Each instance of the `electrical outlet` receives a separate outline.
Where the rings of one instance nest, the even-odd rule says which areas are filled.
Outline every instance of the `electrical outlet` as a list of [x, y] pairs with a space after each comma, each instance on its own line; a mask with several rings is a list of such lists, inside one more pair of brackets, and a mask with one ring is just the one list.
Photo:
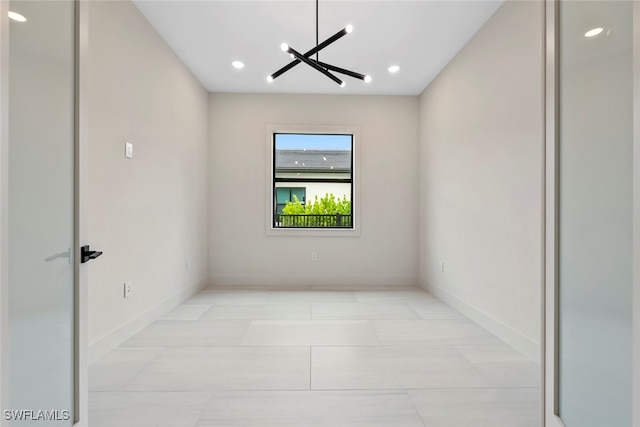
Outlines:
[[318, 256], [317, 252], [312, 252], [311, 255], [311, 261], [313, 262], [317, 262], [318, 258]]
[[132, 283], [130, 282], [125, 282], [124, 285], [124, 298], [127, 298], [131, 296], [132, 292]]

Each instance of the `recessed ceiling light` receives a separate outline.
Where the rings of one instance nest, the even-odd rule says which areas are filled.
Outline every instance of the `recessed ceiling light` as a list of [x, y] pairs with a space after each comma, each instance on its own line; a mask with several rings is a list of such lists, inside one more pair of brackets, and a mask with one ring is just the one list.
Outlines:
[[241, 69], [244, 68], [244, 63], [243, 63], [240, 61], [233, 61], [232, 64], [233, 67], [237, 69]]
[[13, 20], [17, 22], [25, 22], [28, 20], [24, 16], [16, 12], [10, 11], [8, 13], [8, 17]]
[[400, 69], [401, 68], [397, 65], [393, 65], [389, 67], [388, 70], [391, 73], [397, 73]]
[[587, 31], [584, 35], [584, 37], [589, 38], [595, 37], [603, 32], [603, 28], [601, 27], [597, 27]]

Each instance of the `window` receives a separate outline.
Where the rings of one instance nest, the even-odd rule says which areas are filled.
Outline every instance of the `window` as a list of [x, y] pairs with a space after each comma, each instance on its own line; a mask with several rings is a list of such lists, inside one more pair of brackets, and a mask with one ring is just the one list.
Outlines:
[[354, 229], [353, 211], [354, 181], [353, 177], [354, 165], [354, 135], [349, 133], [302, 133], [272, 132], [272, 192], [273, 198], [271, 211], [272, 229], [288, 228], [299, 229]]
[[299, 202], [303, 207], [306, 202], [305, 194], [306, 196], [306, 188], [290, 187], [276, 187], [275, 191], [276, 197], [276, 214], [282, 214], [283, 209], [287, 203], [292, 203]]

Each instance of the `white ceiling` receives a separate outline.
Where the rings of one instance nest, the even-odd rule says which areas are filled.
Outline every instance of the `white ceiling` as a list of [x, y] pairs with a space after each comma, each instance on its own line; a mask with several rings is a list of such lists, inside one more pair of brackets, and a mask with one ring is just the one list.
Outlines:
[[[265, 78], [292, 60], [279, 48], [284, 41], [303, 54], [315, 46], [315, 0], [248, 1], [189, 0], [134, 0], [135, 4], [205, 87], [214, 92], [418, 95], [500, 6], [504, 0], [417, 0], [409, 1], [349, 0], [319, 1], [319, 37], [321, 42], [349, 24], [354, 25], [354, 31], [321, 51], [319, 60], [373, 77], [370, 84], [349, 77], [339, 75], [347, 84], [342, 88], [322, 74], [301, 63], [269, 84]], [[391, 74], [386, 70], [392, 63], [402, 67], [398, 74]], [[231, 64], [235, 59], [245, 63], [245, 68], [237, 71]]]

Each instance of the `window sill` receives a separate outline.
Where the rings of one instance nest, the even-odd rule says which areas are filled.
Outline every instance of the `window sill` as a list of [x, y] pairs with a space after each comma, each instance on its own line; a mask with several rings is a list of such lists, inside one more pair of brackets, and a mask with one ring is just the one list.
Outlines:
[[275, 228], [269, 226], [266, 231], [266, 236], [283, 237], [360, 237], [360, 232], [359, 228], [346, 228], [344, 229], [334, 228]]

